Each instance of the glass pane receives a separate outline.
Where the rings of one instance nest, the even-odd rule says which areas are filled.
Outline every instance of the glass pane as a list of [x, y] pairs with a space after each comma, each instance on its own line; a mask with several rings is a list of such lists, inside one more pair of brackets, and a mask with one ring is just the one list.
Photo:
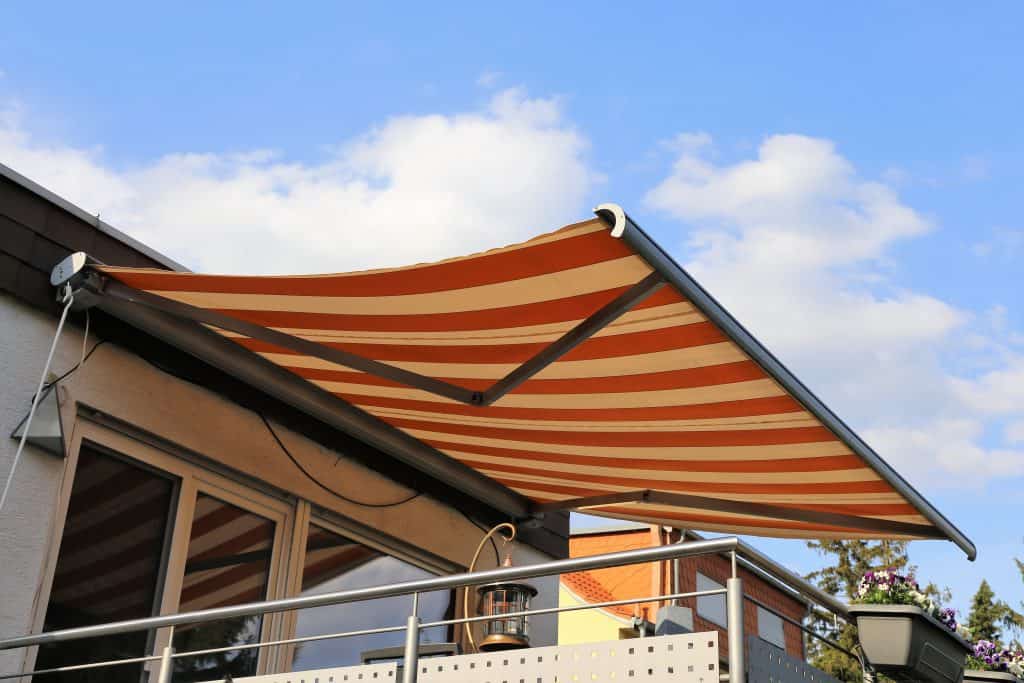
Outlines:
[[[321, 527], [311, 525], [307, 543], [301, 595], [310, 595], [400, 582], [430, 577], [429, 572], [379, 552]], [[412, 600], [409, 595], [385, 599], [302, 610], [297, 613], [296, 633], [298, 637], [390, 626], [404, 625], [409, 614]], [[402, 632], [303, 643], [296, 646], [292, 670], [299, 671], [360, 663], [363, 655], [373, 655], [373, 649], [400, 648], [405, 640]], [[450, 592], [443, 591], [421, 595], [418, 611], [423, 622], [441, 620], [449, 609]], [[423, 630], [422, 643], [445, 642], [447, 629], [435, 628]], [[375, 654], [382, 659], [401, 658], [400, 652], [391, 655], [385, 652]]]
[[[275, 527], [272, 521], [205, 494], [198, 494], [191, 531], [179, 610], [183, 612], [257, 601], [266, 598]], [[262, 623], [262, 616], [234, 618], [212, 623], [176, 627], [173, 646], [179, 652], [254, 643], [259, 640]], [[256, 648], [208, 655], [176, 659], [173, 678], [176, 682], [214, 680], [255, 674], [259, 652]]]
[[783, 621], [781, 617], [757, 605], [757, 612], [758, 634], [760, 638], [775, 645], [780, 648], [785, 649], [785, 641]]
[[[156, 614], [159, 580], [164, 561], [165, 546], [175, 489], [175, 481], [121, 459], [84, 447], [80, 453], [45, 620], [44, 631], [91, 625], [105, 622], [146, 617]], [[148, 633], [142, 632], [41, 646], [35, 668], [42, 669], [71, 664], [147, 655]], [[142, 665], [126, 665], [87, 672], [73, 672], [36, 677], [42, 681], [137, 683], [142, 673]]]
[[[725, 594], [720, 595], [702, 596], [697, 597], [697, 615], [727, 629], [727, 602]], [[697, 591], [723, 590], [723, 585], [698, 572], [696, 576], [696, 587]]]

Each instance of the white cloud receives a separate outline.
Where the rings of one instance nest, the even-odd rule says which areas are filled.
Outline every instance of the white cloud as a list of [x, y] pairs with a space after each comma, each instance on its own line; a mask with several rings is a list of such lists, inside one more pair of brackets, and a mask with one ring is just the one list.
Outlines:
[[943, 485], [953, 488], [977, 488], [990, 478], [1024, 475], [1024, 450], [1001, 448], [986, 449], [979, 444], [985, 425], [978, 419], [956, 419], [938, 418], [921, 427], [889, 427], [865, 430], [864, 436], [879, 450], [890, 455], [889, 461], [898, 471], [911, 475], [930, 465], [925, 472], [915, 478], [936, 486]]
[[953, 384], [955, 391], [963, 401], [979, 414], [1000, 415], [1024, 415], [1024, 356], [1010, 353], [1000, 367], [971, 380], [957, 379]]
[[495, 87], [503, 75], [501, 72], [488, 70], [481, 73], [476, 82], [479, 87], [490, 88]]
[[992, 230], [988, 238], [984, 240], [971, 245], [971, 249], [975, 256], [982, 258], [994, 257], [1004, 261], [1010, 261], [1016, 259], [1024, 250], [1024, 230], [1020, 230], [1004, 228], [997, 228]]
[[1024, 420], [1018, 420], [1006, 425], [1004, 432], [1004, 438], [1008, 443], [1017, 444], [1024, 444]]
[[586, 194], [600, 179], [586, 164], [587, 141], [566, 119], [558, 99], [530, 98], [518, 89], [498, 92], [483, 110], [451, 115], [397, 116], [362, 136], [337, 146], [319, 163], [292, 162], [272, 152], [258, 150], [235, 154], [185, 152], [165, 156], [152, 163], [122, 171], [104, 163], [103, 151], [47, 144], [31, 138], [17, 109], [0, 116], [0, 157], [10, 166], [198, 271], [271, 273], [337, 271], [436, 259], [514, 241], [563, 223], [580, 214]]
[[[888, 271], [888, 253], [895, 244], [927, 234], [932, 225], [899, 198], [891, 184], [864, 179], [830, 141], [795, 135], [771, 136], [762, 142], [755, 158], [729, 163], [717, 163], [711, 138], [704, 133], [679, 135], [668, 144], [677, 153], [670, 174], [646, 194], [647, 205], [684, 223], [690, 270], [710, 291], [888, 459], [913, 481], [937, 485], [981, 484], [991, 477], [1024, 473], [1024, 453], [987, 440], [985, 400], [996, 391], [1000, 408], [1022, 414], [1021, 402], [1007, 392], [1024, 384], [1007, 360], [992, 353], [1003, 346], [976, 330], [978, 316], [995, 332], [998, 316], [975, 315], [934, 297], [898, 286]], [[952, 352], [966, 365], [988, 363], [989, 373], [978, 378], [956, 376], [945, 367], [944, 358]]]

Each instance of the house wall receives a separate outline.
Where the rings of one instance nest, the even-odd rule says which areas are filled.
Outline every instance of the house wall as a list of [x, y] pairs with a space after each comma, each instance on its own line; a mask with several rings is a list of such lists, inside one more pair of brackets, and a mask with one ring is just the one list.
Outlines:
[[[600, 609], [584, 609], [560, 613], [558, 624], [558, 644], [563, 645], [616, 640], [620, 638], [620, 629], [631, 627], [630, 620], [617, 618]], [[562, 585], [559, 591], [559, 607], [569, 607], [584, 605], [586, 601]]]
[[[591, 602], [618, 600], [668, 594], [671, 590], [672, 562], [662, 562], [607, 568], [583, 573], [583, 577], [570, 575], [562, 585], [563, 592], [568, 582], [580, 593], [579, 597]], [[665, 543], [666, 539], [657, 526], [584, 533], [571, 536], [570, 553], [573, 558], [642, 548]], [[782, 615], [801, 622], [806, 615], [806, 605], [759, 576], [740, 567], [739, 574], [743, 580], [745, 594], [761, 602]], [[696, 591], [696, 578], [698, 571], [724, 586], [731, 575], [731, 563], [727, 558], [714, 554], [680, 559], [680, 592]], [[636, 610], [649, 621], [655, 621], [660, 602], [649, 602], [640, 604], [588, 611], [626, 619]], [[722, 658], [727, 657], [728, 643], [725, 630], [699, 615], [695, 597], [680, 602], [693, 610], [695, 631], [717, 630], [720, 634], [719, 642]], [[795, 625], [783, 622], [783, 630], [787, 653], [801, 659], [804, 655], [803, 632]], [[592, 621], [585, 619], [567, 619], [564, 614], [560, 622], [559, 637], [562, 642], [583, 642], [572, 630], [576, 628], [591, 629]], [[758, 634], [757, 605], [749, 601], [744, 602], [744, 631], [747, 636]], [[678, 542], [678, 534], [673, 534], [671, 541]]]
[[[802, 621], [806, 615], [806, 606], [766, 582], [758, 576], [740, 567], [738, 574], [743, 580], [744, 593], [760, 601], [777, 612], [797, 621]], [[731, 574], [731, 565], [729, 560], [718, 555], [707, 555], [687, 558], [681, 578], [681, 590], [685, 592], [696, 591], [696, 571], [724, 585]], [[687, 599], [682, 603], [693, 609], [695, 629], [699, 631], [717, 630], [721, 633], [719, 641], [722, 657], [726, 659], [728, 652], [728, 641], [725, 630], [699, 616], [696, 607], [696, 599]], [[784, 622], [783, 627], [787, 653], [801, 659], [804, 655], [803, 632], [792, 623]], [[745, 600], [744, 607], [744, 635], [757, 635], [757, 605]]]
[[[47, 559], [54, 523], [55, 502], [64, 474], [64, 460], [27, 445], [17, 469], [5, 508], [0, 511], [0, 619], [0, 636], [5, 637], [27, 633], [31, 627], [36, 606], [40, 600], [40, 581]], [[55, 330], [55, 319], [23, 304], [8, 294], [0, 293], [0, 412], [0, 487], [11, 471], [17, 445], [10, 435], [27, 413]], [[53, 362], [53, 367], [59, 374], [77, 362], [81, 350], [82, 336], [77, 328], [69, 326], [64, 333]], [[21, 651], [0, 651], [0, 672], [18, 671], [22, 657]]]
[[[113, 344], [103, 344], [86, 364], [63, 382], [59, 391], [66, 436], [90, 436], [105, 430], [120, 429], [122, 439], [139, 440], [174, 453], [211, 461], [211, 465], [240, 479], [254, 479], [282, 495], [298, 497], [367, 528], [394, 536], [454, 565], [467, 566], [483, 533], [457, 510], [424, 495], [398, 507], [368, 508], [342, 501], [311, 481], [287, 459], [258, 415], [203, 388], [171, 376]], [[46, 570], [54, 560], [61, 522], [58, 511], [62, 483], [70, 477], [69, 462], [28, 448], [16, 475], [14, 492], [0, 518], [0, 557], [6, 570], [0, 573], [0, 637], [24, 634], [37, 628], [47, 599]], [[5, 295], [0, 295], [0, 366], [5, 382], [0, 397], [0, 434], [8, 435], [25, 413], [52, 335], [54, 320]], [[410, 490], [326, 447], [277, 424], [275, 429], [292, 454], [326, 486], [364, 501], [394, 501], [409, 496]], [[82, 336], [72, 328], [65, 335], [53, 367], [60, 373], [78, 361]], [[534, 604], [542, 608], [557, 604], [558, 584], [556, 577], [533, 581], [541, 592]], [[556, 643], [556, 619], [538, 618], [532, 624], [534, 643]], [[515, 551], [516, 564], [529, 564], [551, 558], [524, 544]], [[17, 444], [0, 438], [0, 474], [6, 475]], [[0, 672], [19, 669], [20, 654], [0, 653]], [[482, 553], [478, 568], [494, 567], [494, 553]]]

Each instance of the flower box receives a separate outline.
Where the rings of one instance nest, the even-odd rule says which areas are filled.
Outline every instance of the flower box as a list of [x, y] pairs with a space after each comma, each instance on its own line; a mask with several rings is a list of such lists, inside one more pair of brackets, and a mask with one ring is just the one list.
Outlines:
[[1017, 678], [1014, 674], [1006, 671], [994, 671], [975, 669], [965, 669], [963, 676], [964, 683], [1021, 683], [1021, 679]]
[[878, 671], [893, 678], [936, 683], [960, 683], [967, 654], [971, 651], [969, 644], [926, 611], [918, 607], [907, 605], [875, 604], [858, 604], [850, 606], [850, 614], [856, 621], [860, 644], [867, 661]]

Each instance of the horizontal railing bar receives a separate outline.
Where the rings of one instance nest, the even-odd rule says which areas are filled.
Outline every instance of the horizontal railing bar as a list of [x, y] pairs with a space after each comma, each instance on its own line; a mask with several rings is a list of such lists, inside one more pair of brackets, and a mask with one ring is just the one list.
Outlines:
[[800, 594], [826, 608], [847, 620], [849, 619], [849, 610], [847, 605], [833, 596], [810, 583], [805, 579], [743, 542], [738, 542], [737, 553], [740, 557], [770, 575], [781, 580], [796, 590]]
[[0, 674], [0, 680], [6, 679], [23, 678], [41, 674], [57, 673], [73, 671], [109, 667], [137, 663], [160, 660], [161, 656], [147, 656], [118, 660], [107, 660], [100, 662], [93, 662], [76, 665], [70, 665], [53, 668], [13, 674]]
[[833, 640], [819, 634], [798, 620], [793, 619], [769, 606], [761, 601], [748, 595], [744, 595], [744, 599], [753, 603], [777, 616], [783, 620], [797, 627], [802, 631], [836, 649], [858, 660], [858, 655], [847, 649]]
[[205, 623], [218, 620], [405, 595], [417, 592], [437, 591], [495, 582], [512, 581], [633, 564], [638, 564], [733, 550], [741, 543], [735, 536], [684, 543], [638, 549], [608, 554], [558, 560], [520, 567], [506, 567], [476, 572], [443, 576], [389, 585], [267, 601], [75, 628], [0, 640], [2, 650], [186, 624]]
[[249, 649], [293, 644], [338, 638], [351, 637], [384, 633], [406, 631], [406, 626], [396, 626], [394, 627], [384, 627], [354, 631], [341, 632], [273, 641], [243, 644], [223, 647], [173, 653], [172, 658], [180, 658]]
[[[611, 607], [648, 602], [675, 600], [726, 594], [726, 589], [711, 590], [682, 592], [611, 601], [526, 610], [501, 614], [500, 618], [514, 618]], [[406, 626], [394, 626], [333, 633], [254, 643], [173, 653], [172, 658], [183, 658], [235, 651], [376, 634], [405, 631]], [[158, 660], [160, 656], [149, 656], [122, 660], [111, 660], [15, 674], [1, 674], [0, 679], [20, 678], [35, 675], [104, 667]], [[834, 641], [815, 632], [806, 626], [753, 597], [745, 594], [744, 599], [750, 601], [811, 636], [853, 657], [857, 656]], [[496, 618], [493, 614], [429, 622], [421, 624], [421, 629], [437, 628], [450, 625], [488, 621]]]
[[[518, 617], [600, 608], [661, 600], [681, 599], [688, 597], [699, 597], [708, 595], [725, 594], [725, 589], [711, 590], [653, 596], [579, 605], [563, 606], [505, 613], [499, 617], [491, 616], [479, 616], [423, 623], [419, 626], [421, 630], [457, 624]], [[407, 626], [395, 626], [301, 637], [289, 639], [237, 645], [201, 650], [173, 653], [172, 658], [178, 658], [265, 647], [285, 645], [314, 641], [391, 632], [405, 631]]]
[[599, 603], [589, 603], [582, 605], [562, 606], [515, 612], [503, 613], [497, 616], [489, 615], [461, 618], [423, 623], [420, 628], [428, 628], [465, 623], [471, 623], [537, 615], [565, 612], [658, 601], [726, 594], [726, 589], [715, 589], [706, 591], [699, 591], [652, 596], [642, 598], [603, 602]]

